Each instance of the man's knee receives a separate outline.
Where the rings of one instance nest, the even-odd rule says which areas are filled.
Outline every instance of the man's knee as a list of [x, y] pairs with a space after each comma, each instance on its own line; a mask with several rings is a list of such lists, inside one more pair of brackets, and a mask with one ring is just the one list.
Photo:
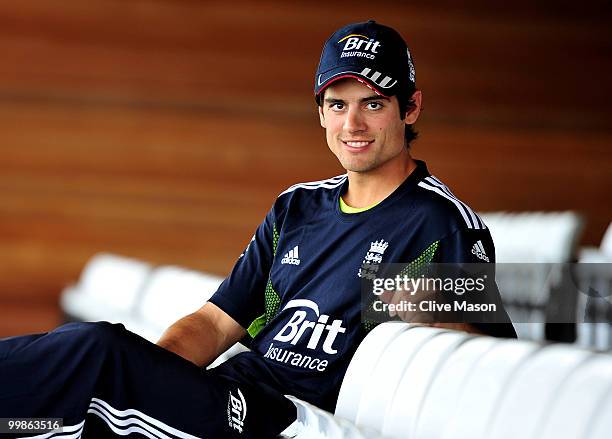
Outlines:
[[125, 327], [121, 324], [114, 324], [104, 321], [97, 322], [75, 322], [69, 323], [58, 328], [53, 332], [60, 334], [65, 333], [65, 335], [72, 338], [75, 342], [80, 343], [92, 344], [99, 348], [110, 347], [117, 346], [124, 338], [126, 332]]

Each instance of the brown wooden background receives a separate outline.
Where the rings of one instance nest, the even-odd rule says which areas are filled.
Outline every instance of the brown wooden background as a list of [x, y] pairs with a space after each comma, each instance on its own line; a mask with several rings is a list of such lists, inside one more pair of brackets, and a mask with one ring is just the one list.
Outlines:
[[489, 1], [397, 2], [243, 2], [86, 0], [0, 2], [0, 336], [50, 329], [60, 322], [57, 300], [63, 286], [76, 280], [88, 258], [98, 251], [108, 251], [157, 263], [176, 264], [225, 275], [278, 193], [292, 183], [329, 177], [342, 171], [327, 150], [311, 93], [314, 72], [323, 41], [341, 24], [371, 18], [398, 28], [409, 42], [416, 62], [418, 86], [424, 91], [424, 110], [417, 127], [422, 135], [413, 148], [414, 156], [428, 160], [431, 169], [477, 210], [580, 210], [588, 223], [582, 244], [597, 244], [612, 216], [611, 97], [611, 8], [604, 2], [513, 2], [508, 7], [494, 6]]

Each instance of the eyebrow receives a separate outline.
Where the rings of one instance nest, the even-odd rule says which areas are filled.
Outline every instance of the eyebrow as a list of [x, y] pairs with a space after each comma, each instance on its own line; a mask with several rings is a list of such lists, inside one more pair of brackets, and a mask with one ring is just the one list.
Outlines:
[[[381, 100], [390, 101], [390, 99], [386, 97], [379, 95], [370, 95], [372, 96], [365, 97], [361, 99], [360, 98], [360, 103], [363, 103], [375, 100]], [[345, 103], [345, 101], [341, 99], [337, 98], [325, 98], [324, 101], [326, 103]]]

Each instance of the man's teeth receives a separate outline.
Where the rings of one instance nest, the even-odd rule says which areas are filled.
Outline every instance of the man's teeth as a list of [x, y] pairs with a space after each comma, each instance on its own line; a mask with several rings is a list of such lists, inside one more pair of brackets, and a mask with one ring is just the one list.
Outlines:
[[346, 144], [352, 147], [358, 147], [356, 148], [368, 146], [367, 145], [371, 142], [367, 141], [347, 141]]

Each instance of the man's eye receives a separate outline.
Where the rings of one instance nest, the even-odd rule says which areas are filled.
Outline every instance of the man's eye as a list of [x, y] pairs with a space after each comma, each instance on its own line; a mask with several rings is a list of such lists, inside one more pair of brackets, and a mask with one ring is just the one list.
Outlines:
[[368, 102], [367, 107], [372, 110], [377, 110], [381, 108], [382, 108], [382, 104], [379, 102], [375, 102], [376, 101], [372, 102]]
[[333, 103], [331, 104], [330, 105], [330, 109], [335, 110], [335, 111], [342, 110], [344, 107], [345, 106], [341, 103]]

